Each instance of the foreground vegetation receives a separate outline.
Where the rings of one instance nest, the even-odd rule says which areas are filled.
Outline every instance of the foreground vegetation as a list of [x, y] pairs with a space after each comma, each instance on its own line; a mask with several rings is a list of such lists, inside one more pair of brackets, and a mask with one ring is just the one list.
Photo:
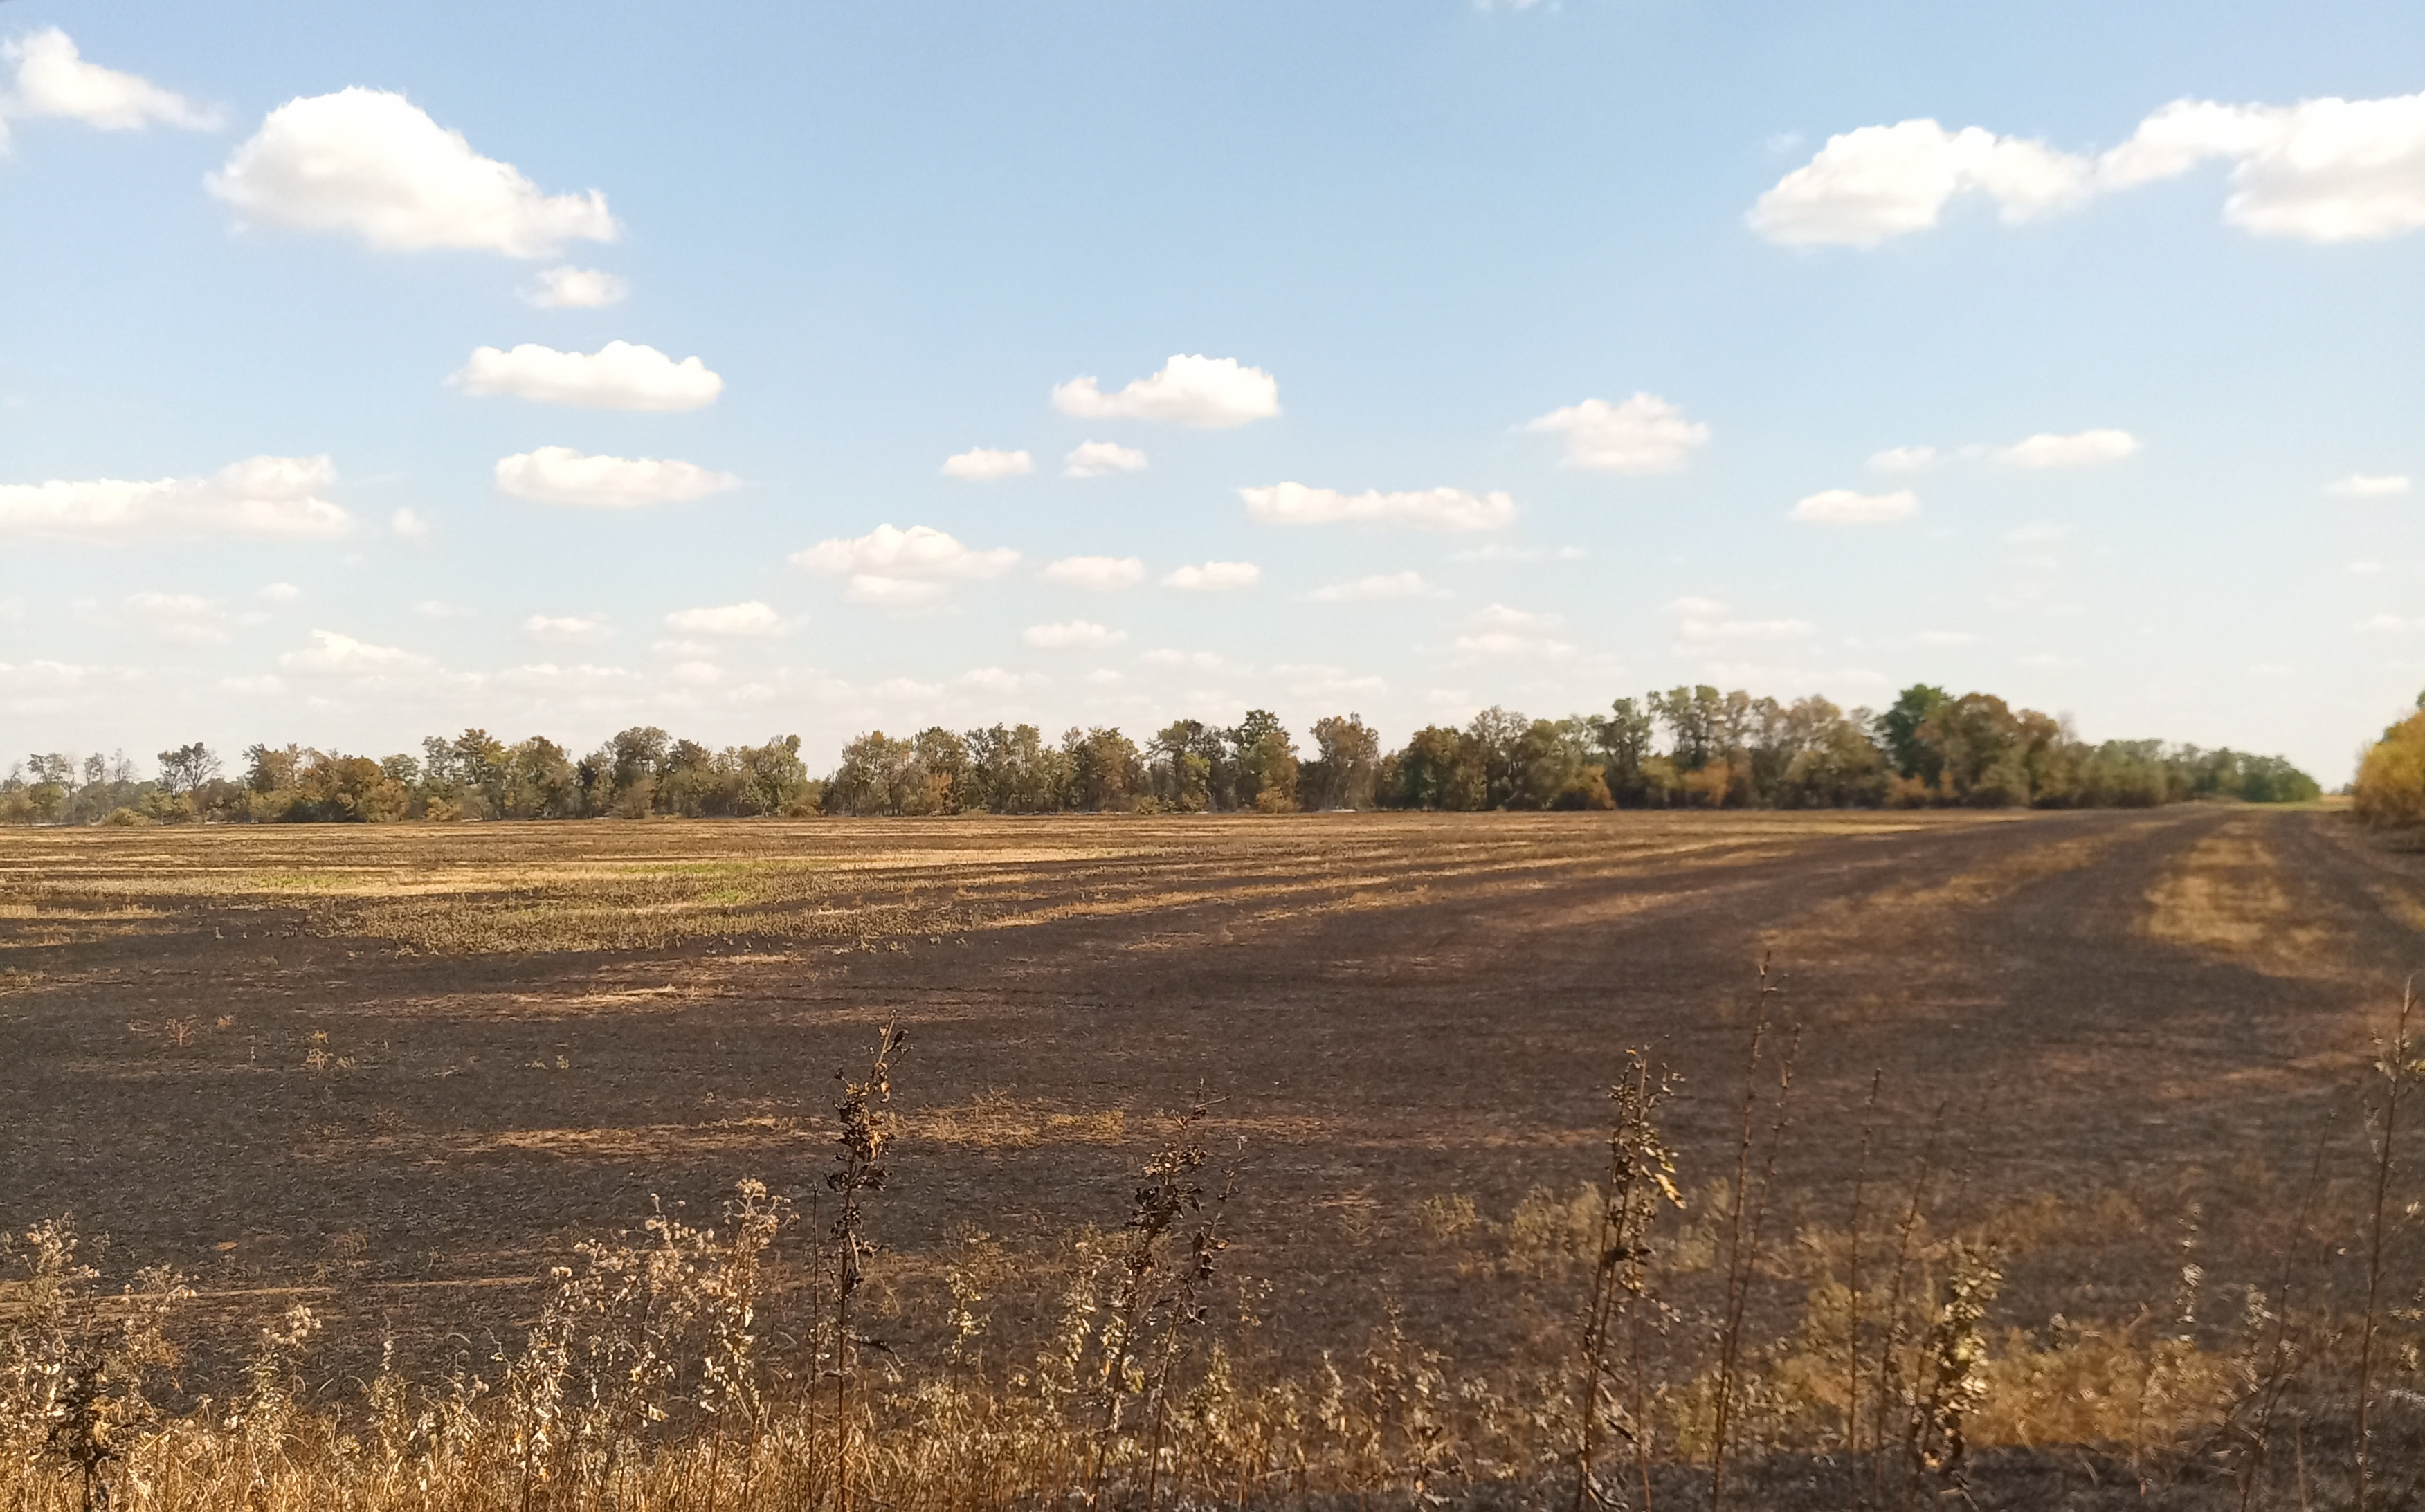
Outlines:
[[747, 815], [1249, 812], [1389, 808], [1460, 811], [1640, 808], [2144, 807], [2216, 796], [2261, 802], [2314, 799], [2318, 783], [2282, 759], [2142, 741], [2080, 742], [2057, 719], [1987, 695], [1915, 685], [1881, 715], [1809, 698], [1790, 704], [1705, 685], [1614, 700], [1608, 714], [1533, 720], [1494, 706], [1462, 728], [1429, 726], [1393, 752], [1354, 714], [1317, 720], [1309, 755], [1274, 714], [1253, 710], [1234, 728], [1174, 721], [1141, 748], [1116, 728], [1069, 729], [1056, 746], [1031, 724], [956, 732], [937, 726], [905, 738], [871, 732], [848, 743], [829, 777], [811, 779], [795, 735], [716, 750], [650, 726], [627, 730], [584, 759], [539, 735], [510, 746], [476, 728], [379, 761], [295, 746], [251, 746], [234, 777], [200, 743], [159, 753], [159, 777], [138, 781], [128, 760], [39, 753], [0, 781], [0, 823], [353, 821]]
[[[1832, 1216], [1799, 1208], [1787, 1153], [1801, 1031], [1773, 1021], [1764, 987], [1745, 1043], [1732, 1161], [1717, 1171], [1681, 1171], [1662, 1125], [1676, 1083], [1634, 1052], [1610, 1089], [1600, 1179], [1572, 1193], [1534, 1187], [1498, 1216], [1468, 1196], [1428, 1198], [1417, 1214], [1429, 1256], [1473, 1287], [1536, 1292], [1550, 1301], [1530, 1348], [1510, 1359], [1456, 1359], [1452, 1341], [1409, 1336], [1394, 1305], [1363, 1350], [1308, 1360], [1260, 1336], [1255, 1284], [1229, 1254], [1224, 1215], [1251, 1174], [1200, 1105], [1181, 1115], [1136, 1179], [1125, 1222], [1042, 1251], [923, 1274], [879, 1245], [907, 1041], [890, 1027], [835, 1104], [829, 1166], [802, 1204], [745, 1181], [711, 1226], [656, 1211], [639, 1231], [583, 1244], [553, 1272], [550, 1297], [522, 1333], [416, 1374], [387, 1345], [372, 1372], [335, 1372], [320, 1315], [300, 1302], [263, 1320], [248, 1358], [225, 1366], [180, 1354], [177, 1326], [197, 1301], [178, 1275], [154, 1269], [104, 1287], [64, 1221], [38, 1224], [18, 1239], [0, 1353], [0, 1496], [24, 1508], [949, 1508], [1325, 1504], [1912, 1506], [1951, 1494], [1974, 1504], [2090, 1504], [2219, 1506], [2411, 1505], [2421, 1483], [2416, 1194], [2405, 1158], [2424, 1069], [2408, 1004], [2386, 1024], [2353, 1108], [2362, 1139], [2319, 1139], [2262, 1274], [2208, 1275], [2193, 1230], [2182, 1236], [2176, 1288], [2102, 1319], [2012, 1318], [1999, 1309], [2005, 1258], [2060, 1219], [2047, 1198], [1980, 1214], [1965, 1204], [1972, 1156], [1958, 1108], [1905, 1109], [1874, 1085], [1858, 1126], [1832, 1132], [1864, 1151], [1849, 1202]], [[1923, 1119], [1928, 1137], [1907, 1169], [1868, 1157], [1884, 1123]], [[2081, 1193], [2110, 1244], [2128, 1214]]]

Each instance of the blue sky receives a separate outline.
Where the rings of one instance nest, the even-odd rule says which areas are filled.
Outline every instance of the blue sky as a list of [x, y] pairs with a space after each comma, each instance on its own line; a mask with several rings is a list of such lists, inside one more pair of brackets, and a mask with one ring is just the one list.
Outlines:
[[1397, 738], [1490, 703], [1552, 716], [1684, 681], [1878, 705], [1919, 680], [2069, 714], [2089, 738], [2150, 735], [2288, 753], [2330, 782], [2425, 681], [2418, 311], [2425, 292], [2425, 15], [2409, 7], [1540, 4], [640, 7], [186, 8], [11, 2], [0, 12], [0, 751], [290, 741], [382, 754], [471, 723], [583, 747], [635, 722], [721, 743], [796, 731], [822, 758], [858, 730], [1018, 720], [1153, 727], [1269, 705], [1296, 726], [1354, 709]]

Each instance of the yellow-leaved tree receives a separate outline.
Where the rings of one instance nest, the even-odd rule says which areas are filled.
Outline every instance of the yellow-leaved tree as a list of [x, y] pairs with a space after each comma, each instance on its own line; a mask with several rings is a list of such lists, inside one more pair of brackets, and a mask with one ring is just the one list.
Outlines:
[[2363, 757], [2354, 786], [2354, 809], [2361, 820], [2380, 828], [2425, 825], [2425, 696], [2421, 696], [2419, 712], [2386, 730], [2382, 739]]

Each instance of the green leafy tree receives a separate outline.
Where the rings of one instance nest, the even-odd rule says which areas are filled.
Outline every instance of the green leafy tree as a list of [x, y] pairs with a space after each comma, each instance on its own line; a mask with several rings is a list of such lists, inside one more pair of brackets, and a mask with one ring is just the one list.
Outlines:
[[1353, 713], [1346, 716], [1330, 716], [1317, 721], [1312, 728], [1316, 755], [1302, 765], [1299, 774], [1300, 796], [1307, 809], [1368, 809], [1373, 804], [1381, 753], [1380, 735]]

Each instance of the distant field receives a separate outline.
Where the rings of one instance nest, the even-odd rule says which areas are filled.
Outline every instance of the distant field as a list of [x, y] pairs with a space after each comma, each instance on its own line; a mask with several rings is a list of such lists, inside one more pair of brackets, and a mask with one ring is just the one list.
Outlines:
[[1216, 1151], [1243, 1150], [1232, 1251], [1276, 1356], [1352, 1347], [1394, 1306], [1411, 1329], [1472, 1357], [1513, 1356], [1566, 1324], [1555, 1274], [1513, 1263], [1521, 1204], [1572, 1192], [1603, 1165], [1608, 1082], [1635, 1045], [1685, 1078], [1667, 1118], [1694, 1224], [1734, 1165], [1757, 966], [1771, 956], [1778, 1028], [1802, 1027], [1791, 1121], [1777, 1157], [1780, 1238], [1841, 1219], [1869, 1122], [1871, 1170], [1901, 1180], [1935, 1137], [1947, 1222], [1999, 1222], [2009, 1247], [1998, 1320], [2022, 1329], [2165, 1307], [2189, 1252], [2215, 1285], [2267, 1276], [2327, 1109], [2350, 1107], [2368, 1041], [2425, 955], [2425, 858], [2371, 844], [2337, 813], [2203, 805], [2144, 812], [1509, 815], [579, 824], [0, 832], [0, 1214], [14, 1227], [62, 1211], [113, 1238], [119, 1263], [176, 1261], [236, 1337], [265, 1298], [316, 1298], [367, 1342], [385, 1327], [417, 1349], [527, 1322], [543, 1268], [584, 1235], [635, 1223], [653, 1197], [700, 1214], [746, 1175], [811, 1201], [828, 1161], [835, 1071], [860, 1062], [883, 1021], [909, 1031], [894, 1084], [904, 1126], [879, 1211], [882, 1296], [907, 1331], [945, 1266], [990, 1279], [1007, 1338], [1044, 1320], [1040, 1258], [1123, 1217], [1138, 1165], [1200, 1088]]
[[1807, 1024], [1797, 1181], [1844, 1177], [1843, 1124], [1879, 1067], [1906, 1140], [1923, 1111], [1951, 1097], [1977, 1145], [1981, 1187], [2018, 1193], [2094, 1182], [2176, 1184], [2297, 1139], [2321, 1092], [2359, 1060], [2364, 1028], [2425, 954], [2425, 867], [2367, 846], [2328, 815], [2197, 807], [2144, 814], [1439, 816], [559, 825], [0, 832], [0, 1025], [9, 1048], [0, 1134], [0, 1209], [17, 1219], [69, 1209], [143, 1254], [208, 1261], [233, 1285], [298, 1281], [340, 1258], [395, 1283], [490, 1282], [536, 1274], [543, 1248], [578, 1228], [627, 1222], [649, 1193], [702, 1201], [742, 1174], [811, 1179], [831, 1076], [889, 1017], [913, 1031], [898, 1098], [911, 1118], [893, 1210], [896, 1239], [930, 1247], [963, 1222], [1010, 1230], [1116, 1215], [1125, 1166], [1200, 1082], [1255, 1169], [1244, 1215], [1268, 1275], [1301, 1278], [1341, 1232], [1453, 1192], [1510, 1202], [1531, 1183], [1584, 1180], [1606, 1082], [1625, 1047], [1645, 1043], [1684, 1072], [1687, 1164], [1718, 1171], [1759, 957], [1773, 952], [1785, 1014]]

